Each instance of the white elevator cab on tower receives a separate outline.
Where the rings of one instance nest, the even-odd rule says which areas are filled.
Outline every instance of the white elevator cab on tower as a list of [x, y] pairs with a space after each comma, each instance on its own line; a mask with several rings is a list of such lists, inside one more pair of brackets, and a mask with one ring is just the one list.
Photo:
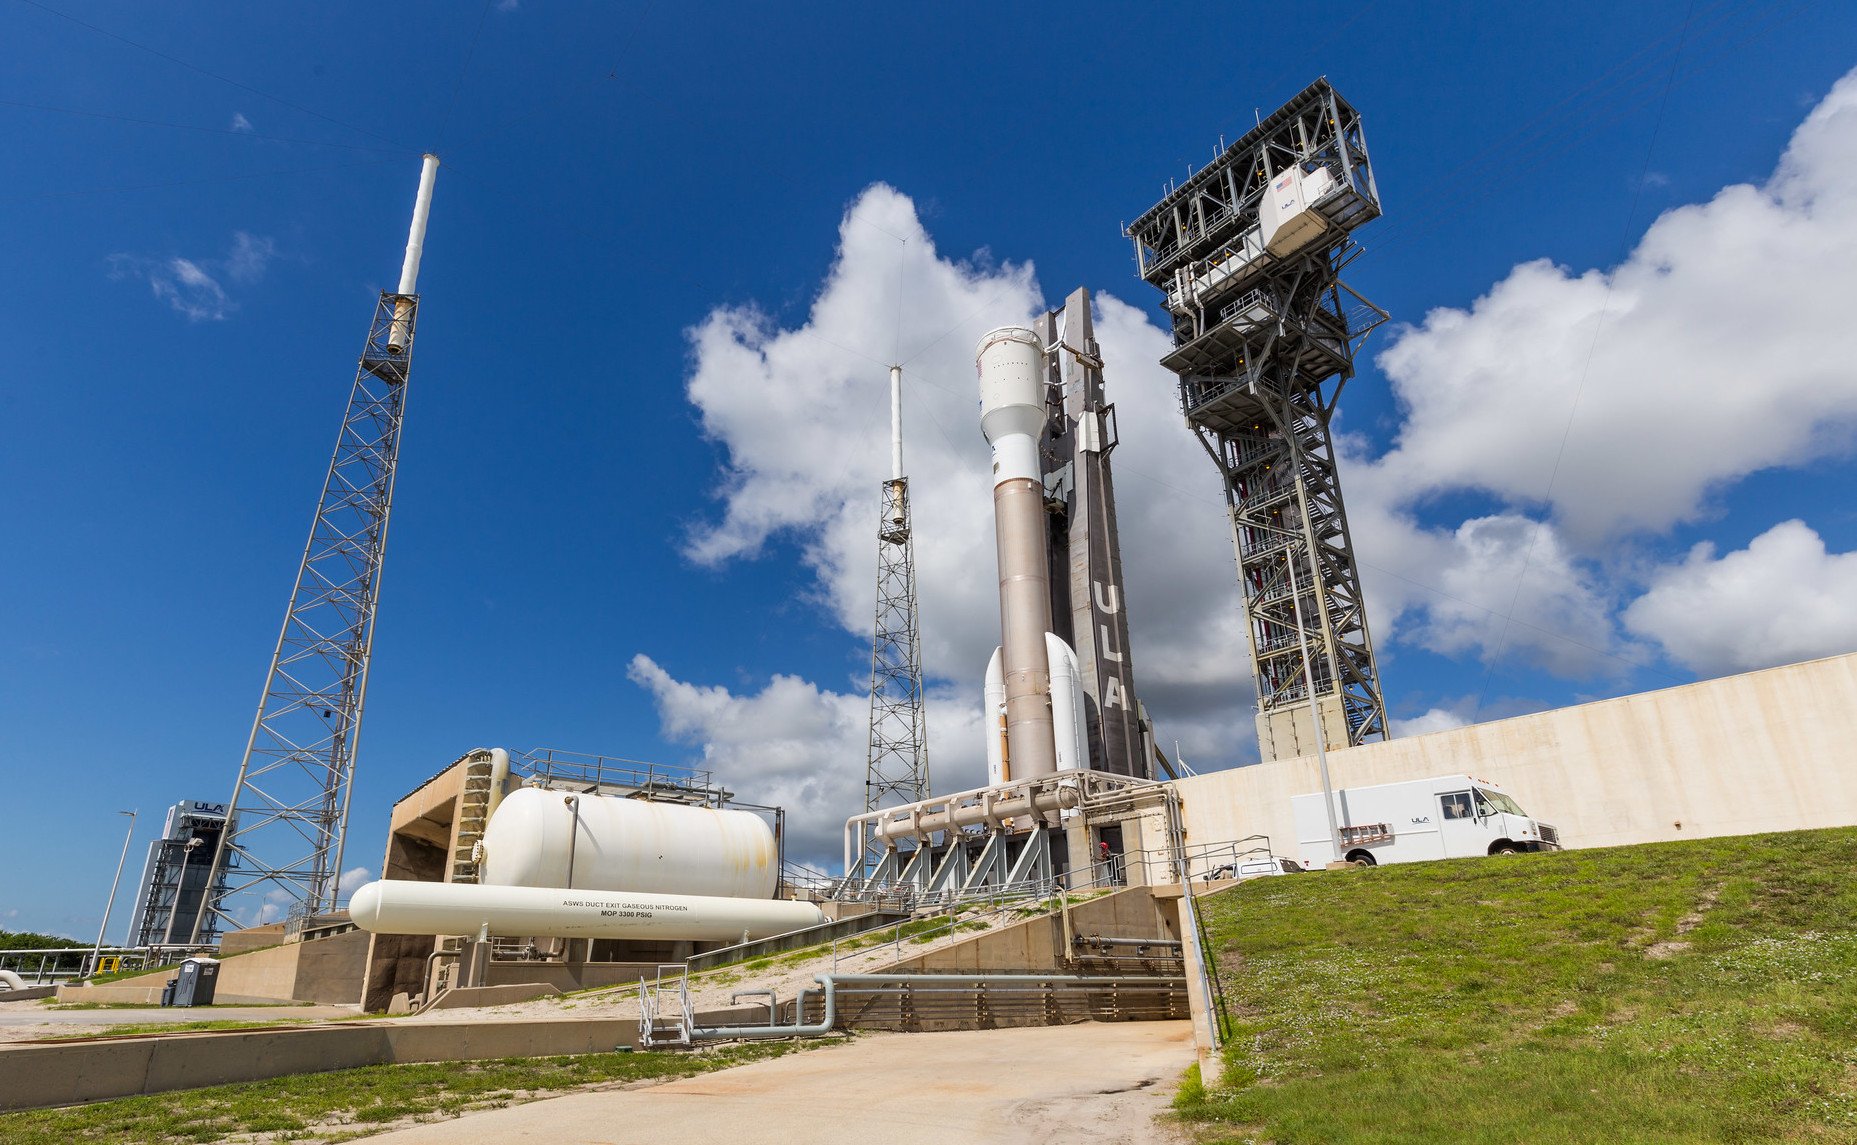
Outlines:
[[1268, 253], [1279, 258], [1287, 257], [1318, 239], [1328, 227], [1327, 219], [1312, 207], [1333, 188], [1335, 181], [1328, 168], [1318, 166], [1306, 173], [1300, 166], [1290, 166], [1273, 177], [1260, 204], [1259, 219], [1262, 242]]

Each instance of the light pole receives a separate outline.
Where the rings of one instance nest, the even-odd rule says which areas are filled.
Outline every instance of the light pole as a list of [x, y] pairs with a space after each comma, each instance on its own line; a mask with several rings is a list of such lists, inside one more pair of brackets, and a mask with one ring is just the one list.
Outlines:
[[[169, 906], [169, 916], [163, 940], [164, 949], [171, 944], [175, 921], [181, 905], [188, 862], [193, 852], [205, 842], [201, 837], [195, 836], [190, 838], [183, 848], [183, 858], [176, 884], [174, 895]], [[203, 908], [205, 891], [203, 890], [201, 904]]]
[[[1305, 684], [1321, 781], [1330, 840], [1337, 860], [1345, 858], [1335, 811], [1333, 793], [1326, 753], [1325, 734], [1315, 692], [1315, 684], [1308, 640], [1301, 607], [1295, 566], [1296, 554], [1293, 548], [1285, 548], [1294, 616], [1298, 630]], [[1313, 540], [1309, 538], [1310, 559], [1313, 567]]]
[[90, 961], [88, 973], [94, 975], [115, 898], [131, 840], [138, 812], [134, 810], [117, 812], [129, 817], [129, 825], [119, 862], [114, 878], [96, 943]]

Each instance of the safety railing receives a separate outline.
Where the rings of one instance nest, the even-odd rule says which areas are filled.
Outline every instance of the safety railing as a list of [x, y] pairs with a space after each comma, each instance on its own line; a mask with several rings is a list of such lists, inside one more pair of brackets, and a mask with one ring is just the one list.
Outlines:
[[[767, 998], [772, 1019], [765, 1025], [691, 1028], [692, 1041], [743, 1040], [821, 1036], [837, 1030], [874, 1029], [909, 1030], [1064, 1024], [1079, 1021], [1165, 1020], [1187, 1016], [1186, 979], [1173, 975], [1078, 975], [1063, 973], [947, 973], [819, 974], [815, 978], [818, 987], [801, 990], [785, 1006], [770, 992], [755, 992]], [[791, 1023], [778, 1020], [783, 1010], [792, 1014]]]
[[[15, 974], [30, 985], [46, 985], [80, 979], [96, 971], [91, 962], [93, 947], [61, 947], [57, 948], [25, 948], [0, 950], [0, 969]], [[148, 948], [132, 948], [105, 946], [98, 953], [98, 964], [104, 972], [137, 970], [149, 965], [159, 965], [158, 957]], [[189, 946], [174, 949], [191, 953], [197, 948]]]
[[[639, 1047], [647, 1049], [690, 1045], [695, 1022], [688, 975], [683, 963], [659, 964], [652, 978], [641, 977], [639, 983]], [[667, 979], [666, 971], [674, 972]]]

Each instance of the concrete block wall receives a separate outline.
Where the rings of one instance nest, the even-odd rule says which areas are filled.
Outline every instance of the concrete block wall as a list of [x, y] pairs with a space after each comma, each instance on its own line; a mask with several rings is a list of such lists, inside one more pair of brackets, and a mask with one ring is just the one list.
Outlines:
[[[992, 930], [935, 951], [900, 960], [884, 970], [896, 972], [979, 972], [1042, 971], [1062, 968], [1069, 953], [1065, 943], [1063, 919], [1058, 914], [1028, 919]], [[1071, 904], [1070, 927], [1072, 934], [1110, 938], [1153, 938], [1178, 939], [1177, 917], [1170, 904], [1162, 903], [1149, 888], [1135, 887]]]
[[[1531, 814], [1558, 827], [1565, 847], [1590, 847], [1857, 824], [1857, 654], [1849, 654], [1328, 753], [1333, 784], [1358, 787], [1460, 772], [1495, 782], [1511, 792]], [[1301, 858], [1290, 812], [1291, 796], [1322, 790], [1316, 762], [1304, 756], [1177, 780], [1190, 847], [1264, 833], [1278, 853]]]

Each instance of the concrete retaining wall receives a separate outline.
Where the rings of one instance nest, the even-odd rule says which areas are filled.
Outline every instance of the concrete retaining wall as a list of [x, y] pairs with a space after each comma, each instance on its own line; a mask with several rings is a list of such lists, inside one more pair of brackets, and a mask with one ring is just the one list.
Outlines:
[[[905, 958], [878, 972], [997, 972], [1054, 970], [1065, 967], [1069, 952], [1065, 945], [1063, 917], [1053, 913], [995, 929], [929, 953]], [[1113, 938], [1179, 938], [1173, 909], [1158, 902], [1151, 888], [1135, 887], [1071, 905], [1069, 926], [1073, 935]]]
[[514, 984], [455, 988], [440, 996], [430, 1009], [436, 1010], [490, 1006], [518, 1003], [543, 997], [560, 995], [560, 991], [552, 985], [536, 982]]
[[0, 1046], [0, 1110], [75, 1104], [127, 1096], [388, 1063], [432, 1062], [607, 1052], [636, 1043], [636, 1019], [424, 1024], [401, 1022], [358, 1022], [302, 1028], [212, 1032]]
[[[1588, 847], [1857, 824], [1857, 768], [1851, 765], [1857, 736], [1857, 653], [1328, 753], [1335, 786], [1380, 784], [1462, 772], [1503, 785], [1529, 812], [1559, 828], [1564, 846]], [[1265, 833], [1278, 853], [1301, 858], [1290, 812], [1290, 796], [1322, 790], [1315, 759], [1295, 758], [1178, 780], [1190, 846]]]

